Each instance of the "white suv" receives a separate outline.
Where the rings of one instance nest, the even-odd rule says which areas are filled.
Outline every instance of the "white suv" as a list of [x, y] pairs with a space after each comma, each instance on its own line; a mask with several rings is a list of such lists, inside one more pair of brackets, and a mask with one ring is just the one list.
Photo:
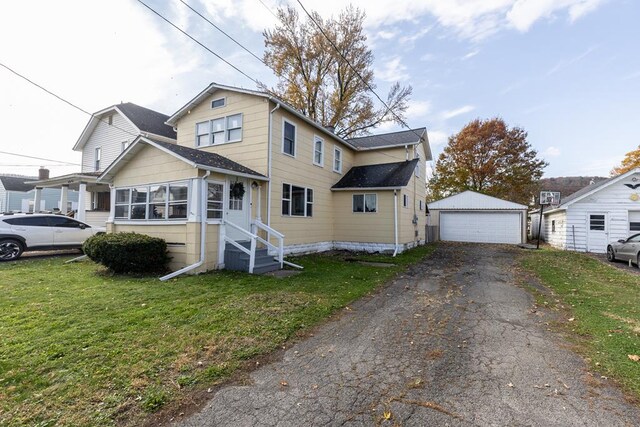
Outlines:
[[104, 227], [94, 227], [66, 216], [47, 214], [6, 214], [0, 216], [0, 261], [10, 261], [19, 258], [24, 251], [49, 250], [76, 248], [81, 248], [84, 241], [93, 235], [106, 232]]

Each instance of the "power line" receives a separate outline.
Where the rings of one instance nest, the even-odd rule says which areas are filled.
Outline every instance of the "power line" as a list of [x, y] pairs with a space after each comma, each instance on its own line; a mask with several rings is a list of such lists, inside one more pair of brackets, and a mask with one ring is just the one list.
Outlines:
[[266, 66], [268, 66], [263, 60], [263, 59], [259, 57], [223, 30], [206, 17], [183, 0], [180, 0], [180, 2], [207, 22], [244, 50], [256, 59], [262, 63]]
[[209, 52], [253, 82], [259, 87], [260, 83], [255, 79], [212, 50], [176, 25], [171, 21], [158, 12], [141, 0], [136, 0], [143, 5], [153, 13], [162, 19], [173, 27], [192, 40]]
[[269, 6], [264, 3], [263, 0], [257, 0], [276, 18], [276, 19], [280, 19], [278, 17]]
[[1, 66], [17, 76], [33, 85], [61, 101], [89, 116], [105, 123], [126, 133], [135, 137], [139, 135], [125, 129], [113, 124], [110, 124], [106, 121], [97, 117], [95, 114], [90, 113], [82, 108], [75, 104], [47, 89], [41, 85], [35, 82], [6, 65], [0, 62], [0, 66]]
[[413, 133], [420, 139], [422, 138], [419, 135], [405, 123], [403, 119], [394, 112], [389, 106], [376, 92], [362, 76], [342, 53], [320, 25], [307, 10], [300, 0], [296, 0], [297, 2], [309, 18], [316, 26], [323, 35], [329, 42], [334, 49], [347, 64], [360, 80], [364, 83], [367, 88], [387, 109], [396, 119], [401, 125], [405, 127]]
[[[21, 157], [33, 159], [46, 161], [53, 162], [61, 164], [65, 164], [73, 166], [81, 166], [80, 164], [62, 161], [51, 159], [44, 158], [32, 156], [21, 154], [2, 151], [0, 151], [0, 154], [4, 154], [9, 155]], [[57, 97], [62, 101], [66, 102], [64, 99]]]

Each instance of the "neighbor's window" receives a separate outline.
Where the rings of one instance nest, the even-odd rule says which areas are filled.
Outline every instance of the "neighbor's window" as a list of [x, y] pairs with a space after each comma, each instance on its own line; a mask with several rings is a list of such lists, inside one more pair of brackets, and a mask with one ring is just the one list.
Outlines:
[[295, 146], [296, 130], [295, 125], [285, 120], [283, 123], [283, 141], [282, 152], [295, 157]]
[[221, 219], [223, 210], [223, 197], [224, 185], [220, 183], [216, 183], [208, 182], [207, 205], [207, 218], [212, 219]]
[[101, 155], [101, 151], [102, 153], [101, 147], [97, 147], [95, 150], [95, 164], [94, 162], [95, 171], [100, 171]]
[[408, 208], [409, 206], [409, 196], [405, 194], [403, 196], [403, 207]]
[[339, 147], [334, 147], [334, 152], [333, 171], [341, 174], [342, 170], [342, 151]]
[[377, 212], [377, 194], [354, 194], [352, 202], [352, 211], [355, 213], [373, 213]]
[[640, 231], [640, 222], [630, 222], [629, 225], [630, 231]]
[[312, 217], [313, 211], [313, 190], [309, 188], [301, 187], [284, 183], [283, 185], [282, 200], [282, 215], [287, 216], [295, 216]]
[[225, 98], [220, 98], [218, 99], [214, 99], [211, 103], [211, 108], [217, 108], [225, 106]]
[[214, 119], [196, 124], [196, 146], [200, 147], [203, 146], [242, 141], [242, 113], [223, 117]]
[[314, 145], [313, 162], [314, 164], [319, 166], [323, 166], [324, 162], [324, 143], [323, 139], [315, 135], [314, 140]]
[[603, 231], [605, 231], [605, 215], [603, 214], [591, 214], [590, 217], [590, 230]]
[[115, 215], [115, 219], [150, 220], [187, 219], [188, 195], [188, 182], [184, 182], [177, 182], [122, 189], [116, 189]]

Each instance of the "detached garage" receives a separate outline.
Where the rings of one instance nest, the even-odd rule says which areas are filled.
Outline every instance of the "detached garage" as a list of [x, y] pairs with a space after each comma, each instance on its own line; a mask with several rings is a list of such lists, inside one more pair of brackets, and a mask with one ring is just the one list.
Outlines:
[[447, 241], [485, 243], [520, 244], [526, 242], [526, 230], [527, 206], [503, 200], [471, 191], [466, 191], [428, 204], [429, 214], [428, 225], [438, 227], [440, 240]]

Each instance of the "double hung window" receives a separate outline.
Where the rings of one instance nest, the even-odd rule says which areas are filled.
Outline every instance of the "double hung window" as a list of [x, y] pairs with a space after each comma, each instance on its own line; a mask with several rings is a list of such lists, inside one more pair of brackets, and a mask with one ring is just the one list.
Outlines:
[[234, 142], [242, 141], [242, 114], [235, 114], [228, 116], [214, 119], [196, 124], [196, 146], [199, 147]]
[[282, 215], [287, 216], [293, 216], [312, 217], [313, 213], [313, 189], [302, 187], [284, 183], [283, 185], [282, 196]]

